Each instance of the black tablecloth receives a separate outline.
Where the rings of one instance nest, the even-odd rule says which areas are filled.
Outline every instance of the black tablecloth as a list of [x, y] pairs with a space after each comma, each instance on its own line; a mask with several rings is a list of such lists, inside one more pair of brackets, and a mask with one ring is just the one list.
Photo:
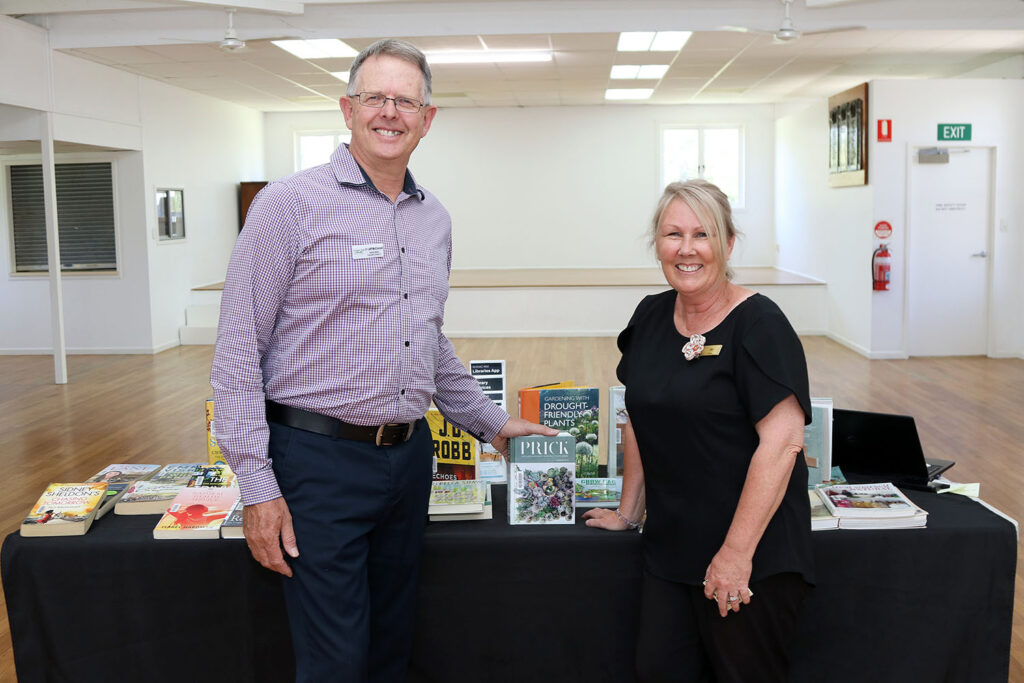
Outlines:
[[[107, 515], [83, 537], [27, 539], [13, 533], [4, 540], [0, 561], [19, 681], [143, 681], [288, 681], [294, 676], [279, 578], [252, 562], [244, 541], [153, 541], [151, 533], [156, 517]], [[640, 574], [640, 536], [572, 526], [510, 527], [504, 519], [504, 487], [497, 487], [494, 521], [430, 523], [427, 532], [410, 681], [443, 683], [540, 680], [631, 682]], [[1013, 525], [972, 501], [954, 496], [911, 492], [910, 496], [930, 513], [927, 530], [824, 531], [813, 534], [818, 584], [805, 609], [793, 673], [794, 681], [1007, 681], [1017, 541]]]

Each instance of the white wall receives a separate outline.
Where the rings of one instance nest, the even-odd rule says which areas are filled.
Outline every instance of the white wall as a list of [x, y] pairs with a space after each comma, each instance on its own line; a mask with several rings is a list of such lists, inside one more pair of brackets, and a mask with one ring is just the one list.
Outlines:
[[49, 45], [46, 31], [22, 21], [0, 15], [0, 103], [40, 110], [49, 108]]
[[827, 103], [823, 100], [777, 119], [775, 130], [775, 231], [779, 247], [777, 266], [826, 281], [828, 291], [828, 335], [866, 355], [871, 352], [871, 298], [870, 257], [873, 250], [871, 217], [874, 178], [869, 186], [838, 188], [828, 186], [828, 140]]
[[[600, 267], [649, 266], [654, 257], [647, 245], [648, 223], [659, 195], [659, 127], [671, 124], [740, 124], [746, 129], [746, 210], [736, 213], [737, 226], [746, 234], [732, 256], [737, 265], [774, 265], [775, 254], [772, 224], [773, 107], [769, 106], [611, 106], [450, 109], [440, 110], [427, 137], [421, 143], [409, 164], [418, 181], [435, 193], [452, 213], [454, 244], [453, 267]], [[292, 143], [296, 130], [345, 129], [340, 112], [266, 115], [266, 161], [270, 179], [293, 172]]]
[[238, 182], [262, 179], [263, 117], [259, 112], [146, 79], [141, 79], [140, 109], [143, 123], [145, 186], [142, 193], [150, 199], [157, 188], [180, 188], [184, 190], [186, 240], [162, 242], [158, 240], [154, 202], [146, 201], [144, 230], [147, 237], [150, 270], [150, 300], [152, 308], [152, 332], [155, 348], [163, 348], [177, 344], [179, 327], [184, 325], [190, 288], [224, 280], [231, 251], [238, 233]]

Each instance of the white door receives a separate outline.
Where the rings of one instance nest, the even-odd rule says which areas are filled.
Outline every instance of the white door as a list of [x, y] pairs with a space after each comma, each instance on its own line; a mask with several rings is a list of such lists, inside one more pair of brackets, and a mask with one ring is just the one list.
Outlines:
[[949, 148], [948, 164], [920, 163], [916, 151], [912, 155], [909, 194], [910, 221], [908, 234], [907, 331], [909, 356], [960, 355], [983, 355], [987, 353], [989, 236], [991, 192], [991, 150], [984, 148]]

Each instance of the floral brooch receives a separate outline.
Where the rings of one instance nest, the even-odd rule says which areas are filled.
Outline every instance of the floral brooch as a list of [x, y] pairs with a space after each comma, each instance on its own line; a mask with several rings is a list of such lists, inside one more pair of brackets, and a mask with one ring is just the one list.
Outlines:
[[686, 361], [691, 361], [700, 356], [704, 349], [706, 340], [704, 336], [700, 334], [695, 334], [690, 336], [689, 340], [682, 348], [682, 352]]

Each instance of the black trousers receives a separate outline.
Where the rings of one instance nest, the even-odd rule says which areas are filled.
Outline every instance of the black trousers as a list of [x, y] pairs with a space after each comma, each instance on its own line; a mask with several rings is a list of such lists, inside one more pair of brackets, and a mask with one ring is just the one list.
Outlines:
[[749, 605], [743, 605], [738, 613], [730, 613], [724, 618], [719, 615], [717, 604], [704, 596], [703, 587], [663, 580], [645, 572], [642, 587], [641, 619], [637, 650], [637, 676], [642, 683], [694, 683], [698, 682], [739, 683], [784, 682], [788, 680], [791, 647], [802, 605], [811, 588], [798, 573], [780, 574], [749, 584], [754, 594]]
[[328, 681], [335, 683], [398, 683], [405, 680], [412, 642], [421, 545], [426, 520], [432, 468], [432, 441], [424, 419], [419, 421], [410, 440], [397, 446], [377, 447], [369, 443], [327, 437], [271, 422], [269, 452], [278, 483], [291, 512], [300, 557], [289, 561], [295, 576], [283, 579], [285, 600], [296, 660], [296, 680], [300, 683]]

